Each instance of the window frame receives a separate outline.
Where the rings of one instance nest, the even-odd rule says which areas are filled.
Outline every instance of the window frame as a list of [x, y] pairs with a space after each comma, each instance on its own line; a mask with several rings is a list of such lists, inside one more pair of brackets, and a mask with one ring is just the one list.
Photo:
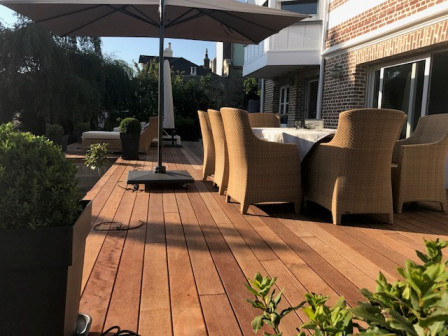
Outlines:
[[[282, 116], [283, 115], [288, 115], [289, 110], [290, 86], [291, 85], [284, 85], [279, 88], [279, 102], [278, 115]], [[286, 95], [285, 96], [286, 100], [284, 103], [282, 100], [282, 92], [285, 91], [286, 91]], [[282, 109], [282, 107], [287, 107], [284, 109]]]

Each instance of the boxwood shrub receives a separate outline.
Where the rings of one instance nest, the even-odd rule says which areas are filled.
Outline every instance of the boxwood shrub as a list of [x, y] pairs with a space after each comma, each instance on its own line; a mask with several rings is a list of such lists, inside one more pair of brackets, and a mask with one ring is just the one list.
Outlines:
[[119, 128], [121, 133], [125, 133], [140, 134], [141, 130], [141, 125], [137, 118], [126, 118], [121, 121]]
[[0, 125], [0, 229], [29, 228], [34, 229], [42, 227], [50, 227], [72, 225], [80, 210], [80, 195], [76, 173], [76, 166], [70, 161], [66, 159], [60, 148], [42, 136], [38, 136], [16, 130], [12, 123]]

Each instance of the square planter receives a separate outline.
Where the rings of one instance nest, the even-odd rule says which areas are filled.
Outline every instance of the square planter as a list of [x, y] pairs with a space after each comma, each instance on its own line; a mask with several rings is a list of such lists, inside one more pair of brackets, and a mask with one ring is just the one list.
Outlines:
[[84, 209], [73, 226], [56, 227], [33, 230], [22, 229], [12, 230], [0, 230], [0, 254], [2, 258], [0, 264], [0, 322], [3, 330], [10, 335], [57, 336], [74, 336], [76, 332], [76, 325], [79, 308], [85, 245], [85, 241], [91, 227], [91, 201], [83, 201]]

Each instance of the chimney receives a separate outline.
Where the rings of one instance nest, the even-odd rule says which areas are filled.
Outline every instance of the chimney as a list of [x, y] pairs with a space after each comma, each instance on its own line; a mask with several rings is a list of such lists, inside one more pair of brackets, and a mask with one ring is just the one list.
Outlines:
[[163, 53], [164, 57], [173, 57], [173, 52], [171, 48], [171, 43], [168, 43], [168, 47], [164, 49], [164, 52]]
[[206, 69], [210, 69], [210, 59], [208, 57], [208, 49], [206, 49], [204, 61], [204, 68]]

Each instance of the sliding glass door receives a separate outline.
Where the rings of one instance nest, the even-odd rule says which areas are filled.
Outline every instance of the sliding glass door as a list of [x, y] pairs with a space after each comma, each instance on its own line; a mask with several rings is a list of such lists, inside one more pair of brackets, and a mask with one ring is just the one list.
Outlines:
[[415, 128], [420, 117], [426, 113], [427, 97], [427, 90], [429, 79], [429, 71], [430, 59], [426, 58], [405, 63], [375, 68], [373, 72], [373, 89], [371, 102], [370, 106], [374, 107], [396, 109], [404, 111], [408, 116], [407, 122], [402, 132], [402, 137], [406, 137], [410, 135]]

